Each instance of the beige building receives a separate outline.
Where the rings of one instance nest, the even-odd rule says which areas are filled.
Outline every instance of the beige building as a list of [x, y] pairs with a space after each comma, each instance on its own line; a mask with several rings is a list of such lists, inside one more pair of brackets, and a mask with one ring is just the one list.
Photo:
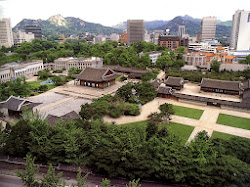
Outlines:
[[145, 39], [145, 31], [144, 20], [127, 20], [127, 39], [128, 45], [130, 45], [135, 42], [140, 41], [144, 41]]
[[79, 69], [83, 69], [87, 67], [99, 68], [103, 67], [103, 60], [104, 59], [95, 57], [89, 58], [81, 58], [83, 57], [77, 58], [70, 57], [68, 58], [61, 58], [54, 60], [54, 70], [60, 70], [64, 69], [68, 70], [72, 67], [79, 68]]
[[12, 47], [10, 46], [14, 45], [13, 35], [12, 31], [11, 22], [10, 18], [2, 18], [4, 19], [0, 19], [0, 47], [3, 46], [8, 47]]
[[16, 78], [26, 76], [26, 77], [29, 76], [36, 74], [40, 71], [44, 70], [43, 61], [41, 60], [34, 60], [32, 61], [17, 63], [16, 62], [8, 63], [0, 67], [0, 82], [6, 82], [11, 80], [14, 78]]
[[190, 53], [183, 55], [183, 61], [184, 61], [189, 65], [197, 66], [204, 69], [209, 69], [210, 67], [210, 62], [207, 61], [207, 57], [204, 55], [196, 53]]
[[202, 40], [213, 39], [211, 40], [215, 39], [216, 29], [216, 17], [205, 17], [202, 19], [201, 26], [201, 40]]
[[36, 36], [32, 33], [31, 32], [27, 33], [19, 30], [20, 31], [14, 32], [13, 37], [14, 35], [14, 44], [18, 46], [22, 43], [25, 42], [31, 42], [35, 37]]

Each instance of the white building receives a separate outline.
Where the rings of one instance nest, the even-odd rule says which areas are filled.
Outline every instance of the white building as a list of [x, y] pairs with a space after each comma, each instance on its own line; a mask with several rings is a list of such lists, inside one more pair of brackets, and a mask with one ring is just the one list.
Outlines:
[[28, 33], [24, 32], [19, 30], [18, 32], [14, 33], [14, 43], [15, 45], [19, 45], [24, 42], [30, 42], [35, 38], [34, 34], [30, 32]]
[[151, 60], [151, 63], [155, 65], [157, 60], [160, 55], [161, 57], [162, 52], [158, 51], [152, 51], [154, 52], [150, 52], [148, 53]]
[[10, 46], [14, 45], [13, 35], [12, 31], [11, 22], [10, 18], [2, 18], [4, 19], [0, 19], [0, 47], [3, 46], [8, 47], [12, 47]]
[[14, 78], [16, 78], [25, 76], [27, 77], [36, 74], [40, 71], [44, 70], [43, 61], [41, 60], [35, 60], [31, 61], [18, 63], [14, 62], [5, 64], [4, 65], [0, 67], [0, 82], [6, 82], [11, 80]]
[[106, 41], [106, 37], [103, 35], [99, 35], [95, 37], [94, 38], [94, 44], [99, 43], [97, 44], [101, 44], [105, 42]]
[[[221, 46], [223, 45], [218, 41], [216, 40], [205, 40], [199, 43], [189, 43], [188, 49], [191, 51], [194, 51], [206, 53], [216, 53], [216, 49]], [[223, 47], [225, 48], [225, 52], [228, 52], [229, 48], [230, 47]]]
[[204, 69], [209, 69], [210, 67], [210, 62], [207, 61], [206, 56], [201, 54], [195, 53], [190, 53], [183, 55], [183, 61], [184, 61], [189, 65], [197, 66]]
[[112, 33], [108, 38], [107, 36], [106, 40], [117, 41], [118, 42], [120, 38], [120, 35], [115, 33]]
[[185, 26], [183, 25], [179, 25], [178, 30], [178, 37], [179, 35], [182, 39], [184, 37], [185, 33]]
[[201, 26], [201, 41], [204, 40], [209, 39], [213, 39], [211, 40], [215, 39], [216, 29], [216, 17], [205, 17], [202, 19]]
[[235, 50], [250, 50], [250, 11], [238, 10], [237, 10], [233, 16], [231, 32], [231, 36], [230, 47], [231, 48]]
[[79, 69], [83, 69], [87, 67], [99, 68], [103, 67], [103, 60], [104, 59], [95, 57], [89, 58], [76, 58], [70, 57], [68, 58], [61, 58], [54, 60], [54, 70], [62, 70], [64, 67], [67, 71], [72, 67], [74, 67]]

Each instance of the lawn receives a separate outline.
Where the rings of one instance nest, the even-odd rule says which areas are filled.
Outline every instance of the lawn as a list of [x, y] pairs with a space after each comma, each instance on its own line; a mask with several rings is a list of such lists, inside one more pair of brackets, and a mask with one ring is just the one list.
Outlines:
[[175, 115], [191, 118], [196, 119], [200, 119], [201, 116], [204, 111], [202, 110], [190, 108], [178, 106], [173, 105], [174, 112], [174, 116]]
[[234, 116], [223, 114], [219, 114], [219, 116], [217, 120], [217, 123], [220, 124], [236, 127], [244, 129], [250, 130], [250, 119], [246, 118], [245, 118]]
[[239, 138], [246, 139], [246, 138], [233, 135], [219, 132], [215, 131], [214, 131], [211, 138], [216, 139], [214, 138], [218, 138], [222, 139], [227, 140], [231, 138], [238, 137]]
[[[34, 82], [27, 82], [27, 84], [28, 84], [30, 89], [37, 90], [38, 90], [40, 86], [40, 82], [36, 81], [32, 81]], [[50, 85], [48, 85], [48, 90], [55, 88], [57, 86], [54, 84]]]
[[[188, 139], [192, 132], [194, 128], [194, 127], [181, 124], [175, 123], [171, 123], [167, 124], [161, 124], [160, 123], [159, 128], [166, 127], [169, 131], [169, 132], [174, 134], [178, 136], [182, 139], [182, 144], [184, 145]], [[123, 125], [131, 126], [135, 126], [133, 125], [140, 126], [143, 128], [146, 128], [147, 124], [147, 121], [142, 121], [138, 122], [125, 124]]]

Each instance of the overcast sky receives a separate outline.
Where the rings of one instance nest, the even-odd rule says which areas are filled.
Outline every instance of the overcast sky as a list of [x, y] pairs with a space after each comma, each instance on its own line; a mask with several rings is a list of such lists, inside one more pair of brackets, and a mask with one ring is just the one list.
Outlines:
[[215, 16], [222, 21], [231, 20], [234, 13], [237, 9], [250, 11], [250, 0], [172, 0], [117, 0], [0, 0], [0, 17], [7, 17], [11, 18], [12, 26], [13, 27], [24, 18], [33, 19], [47, 19], [53, 15], [60, 14], [64, 17], [77, 17], [85, 21], [90, 22], [99, 23], [106, 26], [111, 26], [126, 20], [129, 19], [144, 19], [145, 21], [160, 20], [170, 20], [177, 16], [189, 15], [195, 18], [201, 18], [207, 16]]

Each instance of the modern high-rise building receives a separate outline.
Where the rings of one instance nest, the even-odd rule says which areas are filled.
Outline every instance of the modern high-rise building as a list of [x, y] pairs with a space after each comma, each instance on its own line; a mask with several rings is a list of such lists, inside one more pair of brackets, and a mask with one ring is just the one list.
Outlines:
[[237, 10], [233, 16], [232, 23], [231, 33], [230, 48], [234, 49], [238, 51], [246, 50], [250, 50], [250, 11], [238, 10]]
[[36, 24], [28, 24], [26, 25], [25, 26], [25, 32], [28, 33], [30, 32], [33, 33], [36, 39], [42, 39], [42, 33], [40, 25]]
[[205, 17], [202, 19], [201, 26], [201, 40], [206, 40], [210, 39], [213, 40], [215, 39], [216, 31], [216, 17]]
[[13, 35], [11, 25], [11, 20], [8, 18], [2, 18], [4, 19], [0, 19], [0, 46], [11, 47], [13, 45], [14, 45]]
[[145, 31], [144, 20], [127, 20], [127, 39], [128, 45], [131, 45], [133, 43], [141, 40], [144, 41], [145, 37]]
[[185, 26], [183, 25], [179, 25], [178, 30], [178, 37], [179, 35], [182, 39], [185, 34]]

